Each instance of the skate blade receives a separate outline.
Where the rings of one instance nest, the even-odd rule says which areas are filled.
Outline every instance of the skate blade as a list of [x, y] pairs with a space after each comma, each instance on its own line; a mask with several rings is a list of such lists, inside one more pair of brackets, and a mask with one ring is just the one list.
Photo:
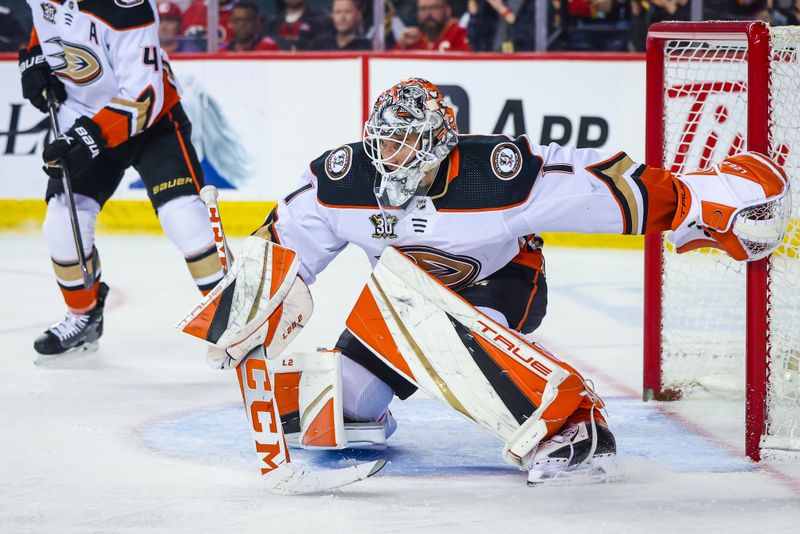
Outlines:
[[70, 368], [79, 367], [86, 363], [92, 355], [98, 351], [99, 347], [99, 341], [86, 343], [74, 348], [58, 354], [38, 354], [33, 363], [38, 366], [58, 368]]
[[545, 487], [602, 484], [621, 481], [625, 478], [618, 466], [614, 457], [606, 457], [604, 458], [596, 458], [571, 470], [541, 471], [530, 472], [527, 483], [528, 487]]

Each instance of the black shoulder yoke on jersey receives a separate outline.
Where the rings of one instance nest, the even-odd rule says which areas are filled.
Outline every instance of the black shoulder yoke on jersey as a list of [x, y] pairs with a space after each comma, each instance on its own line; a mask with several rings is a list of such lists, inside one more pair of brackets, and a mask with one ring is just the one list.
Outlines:
[[148, 0], [83, 0], [78, 3], [80, 11], [85, 12], [99, 19], [116, 30], [129, 30], [149, 25], [155, 22], [155, 15]]
[[310, 164], [311, 172], [316, 176], [318, 183], [318, 200], [325, 205], [337, 207], [356, 207], [373, 208], [377, 207], [377, 201], [374, 194], [375, 180], [377, 172], [365, 152], [361, 143], [357, 142], [342, 146], [324, 153]]
[[527, 141], [522, 137], [514, 139], [504, 135], [460, 135], [457, 149], [442, 166], [449, 165], [457, 165], [457, 169], [441, 169], [429, 193], [437, 210], [466, 211], [500, 209], [510, 207], [522, 203], [529, 197], [534, 183], [542, 167], [542, 158], [531, 153]]

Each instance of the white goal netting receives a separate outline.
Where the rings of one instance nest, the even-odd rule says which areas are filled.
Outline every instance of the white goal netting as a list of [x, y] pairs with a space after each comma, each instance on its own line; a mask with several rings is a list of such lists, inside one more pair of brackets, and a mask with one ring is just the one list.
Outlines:
[[[662, 387], [688, 390], [701, 387], [730, 394], [744, 391], [745, 369], [746, 267], [715, 251], [704, 249], [680, 255], [667, 246], [663, 250], [662, 305]], [[769, 130], [770, 155], [785, 166], [792, 183], [793, 205], [791, 228], [784, 244], [771, 258], [769, 273], [769, 378], [768, 382], [766, 435], [762, 440], [762, 447], [778, 449], [800, 449], [800, 234], [798, 225], [800, 202], [800, 28], [771, 28], [770, 93]], [[749, 57], [747, 40], [667, 40], [664, 50], [664, 166], [678, 173], [707, 168], [729, 155], [747, 148], [748, 92], [747, 64]]]

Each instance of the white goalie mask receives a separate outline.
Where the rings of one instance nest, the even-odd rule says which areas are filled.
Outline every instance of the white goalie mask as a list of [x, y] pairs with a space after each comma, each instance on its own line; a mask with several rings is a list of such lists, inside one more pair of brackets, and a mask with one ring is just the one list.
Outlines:
[[363, 148], [380, 175], [376, 183], [375, 194], [381, 207], [403, 207], [414, 197], [425, 194], [430, 184], [420, 185], [426, 174], [434, 172], [458, 142], [455, 118], [452, 108], [446, 105], [438, 88], [429, 81], [418, 78], [411, 78], [397, 84], [379, 96], [365, 125], [363, 135]]

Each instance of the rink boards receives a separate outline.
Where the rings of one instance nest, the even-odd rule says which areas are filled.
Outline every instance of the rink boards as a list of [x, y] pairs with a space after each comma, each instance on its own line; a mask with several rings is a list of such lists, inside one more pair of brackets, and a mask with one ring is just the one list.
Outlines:
[[[528, 134], [534, 144], [550, 142], [615, 151], [623, 149], [640, 162], [644, 155], [644, 61], [641, 55], [570, 54], [524, 55], [466, 55], [428, 56], [390, 55], [259, 54], [241, 57], [191, 55], [172, 60], [173, 69], [183, 89], [183, 104], [194, 125], [192, 140], [198, 150], [208, 181], [223, 188], [222, 201], [237, 202], [226, 217], [233, 233], [248, 233], [278, 199], [290, 192], [307, 164], [326, 150], [359, 139], [364, 118], [376, 96], [393, 83], [410, 76], [426, 77], [439, 85], [456, 110], [461, 133]], [[15, 58], [0, 56], [0, 101], [0, 207], [8, 214], [0, 229], [16, 229], [39, 226], [45, 209], [40, 201], [47, 179], [39, 169], [41, 150], [49, 133], [43, 115], [22, 99]], [[128, 171], [114, 198], [129, 202], [111, 202], [100, 224], [101, 231], [158, 232], [158, 226], [135, 170]], [[623, 241], [623, 246], [640, 246], [638, 239]]]

